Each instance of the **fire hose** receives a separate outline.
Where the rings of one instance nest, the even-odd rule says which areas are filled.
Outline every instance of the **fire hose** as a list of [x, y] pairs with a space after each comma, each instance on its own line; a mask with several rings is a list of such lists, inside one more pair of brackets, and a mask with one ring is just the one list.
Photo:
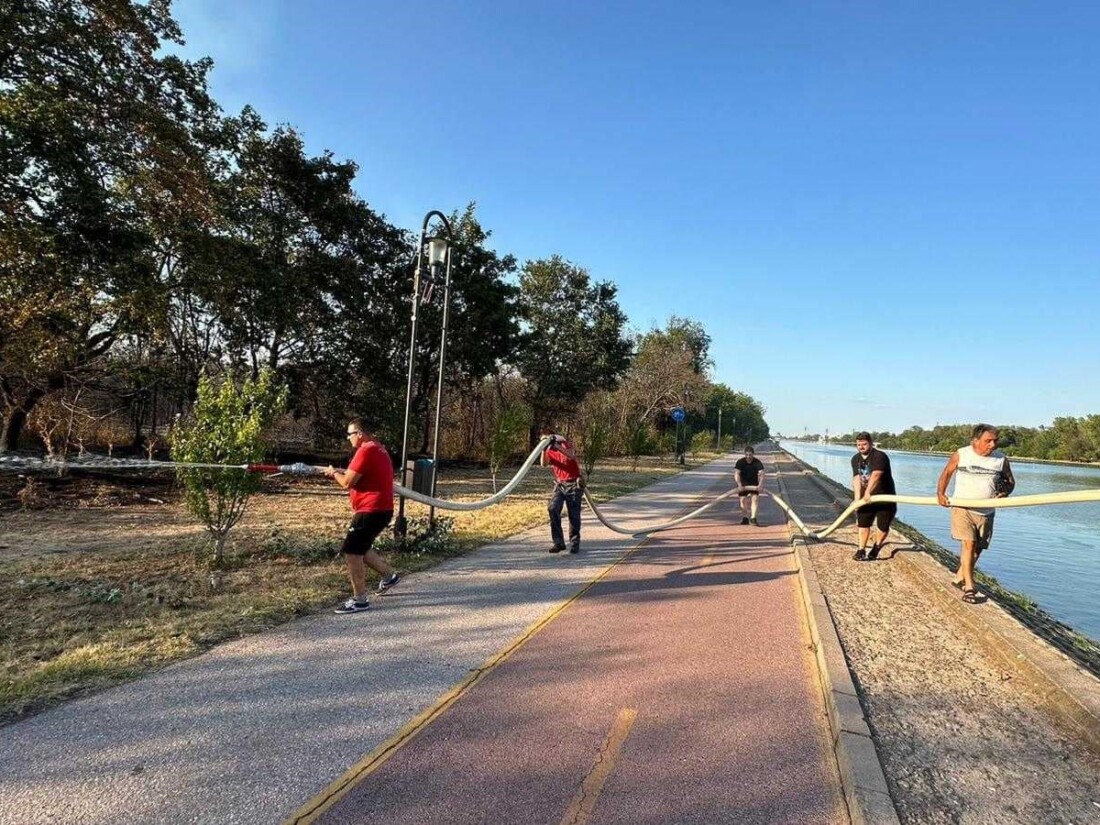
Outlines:
[[[875, 495], [866, 500], [853, 501], [829, 526], [817, 531], [810, 529], [780, 496], [752, 485], [723, 492], [694, 510], [675, 519], [648, 527], [627, 527], [613, 522], [602, 513], [587, 488], [583, 489], [584, 498], [592, 512], [605, 527], [617, 533], [638, 537], [671, 529], [699, 516], [719, 503], [742, 492], [752, 492], [771, 497], [806, 538], [821, 540], [833, 533], [859, 508], [882, 503], [895, 503], [928, 506], [940, 506], [934, 496]], [[109, 469], [216, 469], [307, 476], [324, 474], [325, 468], [300, 462], [282, 465], [255, 463], [235, 465], [162, 461], [142, 461], [104, 457], [84, 457], [74, 462], [60, 462], [20, 456], [0, 455], [0, 470], [47, 469], [66, 466]], [[453, 501], [424, 494], [398, 484], [394, 488], [397, 495], [441, 510], [476, 511], [499, 503], [512, 493], [528, 474], [545, 449], [559, 436], [547, 436], [538, 443], [510, 481], [500, 491], [474, 502]], [[993, 509], [1090, 502], [1100, 502], [1100, 489], [1014, 496], [1010, 498], [976, 499], [950, 499], [949, 505], [955, 507]]]

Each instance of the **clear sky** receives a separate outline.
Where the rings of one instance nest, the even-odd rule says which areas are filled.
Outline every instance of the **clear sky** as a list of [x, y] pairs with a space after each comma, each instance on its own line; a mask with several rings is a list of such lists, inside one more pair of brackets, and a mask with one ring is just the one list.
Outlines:
[[701, 320], [713, 337], [714, 377], [761, 400], [774, 432], [882, 430], [979, 420], [1035, 426], [1059, 416], [1100, 412], [1100, 2], [558, 2], [307, 3], [278, 0], [178, 0], [174, 10], [188, 39], [188, 54], [214, 57], [213, 92], [228, 111], [250, 102], [270, 124], [290, 123], [302, 131], [311, 152], [327, 150], [360, 163], [359, 193], [394, 224], [416, 230], [428, 209], [451, 211], [473, 200], [497, 250], [525, 260], [557, 253], [620, 286], [620, 301], [636, 327], [644, 330], [676, 313]]

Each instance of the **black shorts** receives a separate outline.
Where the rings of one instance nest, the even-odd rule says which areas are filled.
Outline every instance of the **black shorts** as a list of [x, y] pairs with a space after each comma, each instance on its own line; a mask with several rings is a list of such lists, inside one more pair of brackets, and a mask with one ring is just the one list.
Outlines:
[[352, 555], [365, 555], [371, 548], [374, 541], [392, 519], [393, 511], [356, 512], [350, 523], [342, 548], [342, 553]]
[[870, 528], [876, 521], [879, 531], [886, 532], [889, 528], [897, 512], [897, 505], [893, 503], [887, 503], [865, 506], [856, 512], [858, 528]]
[[[744, 497], [756, 495], [760, 493], [756, 490], [743, 490], [738, 492], [739, 497]], [[757, 486], [753, 484], [752, 486]]]

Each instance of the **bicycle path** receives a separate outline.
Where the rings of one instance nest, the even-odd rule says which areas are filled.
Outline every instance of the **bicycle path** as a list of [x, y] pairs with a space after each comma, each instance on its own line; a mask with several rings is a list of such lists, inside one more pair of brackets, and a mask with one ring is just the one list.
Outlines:
[[315, 820], [329, 825], [383, 821], [391, 825], [486, 823], [599, 823], [603, 825], [658, 823], [830, 823], [847, 821], [805, 625], [787, 530], [777, 506], [764, 499], [760, 512], [765, 527], [741, 526], [737, 502], [725, 502], [701, 518], [647, 542], [377, 768], [367, 770]]

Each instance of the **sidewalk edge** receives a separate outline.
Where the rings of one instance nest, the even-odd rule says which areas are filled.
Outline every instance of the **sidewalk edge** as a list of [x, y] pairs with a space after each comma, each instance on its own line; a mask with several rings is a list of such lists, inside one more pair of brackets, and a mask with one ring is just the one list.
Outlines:
[[[842, 648], [830, 608], [817, 580], [804, 537], [790, 530], [790, 539], [797, 568], [800, 592], [813, 646], [820, 684], [825, 701], [833, 749], [850, 820], [855, 825], [901, 825], [886, 782], [884, 771], [872, 738], [870, 729]], [[776, 477], [784, 499], [787, 494], [781, 474], [777, 472]]]

